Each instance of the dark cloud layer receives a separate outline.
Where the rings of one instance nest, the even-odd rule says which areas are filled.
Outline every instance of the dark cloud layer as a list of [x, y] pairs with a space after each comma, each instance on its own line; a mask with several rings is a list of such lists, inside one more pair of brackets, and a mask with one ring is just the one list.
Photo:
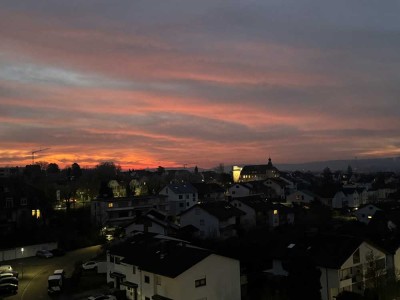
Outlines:
[[232, 2], [210, 0], [200, 1], [119, 1], [93, 0], [53, 1], [47, 0], [17, 1], [5, 0], [0, 3], [0, 134], [1, 142], [0, 165], [21, 165], [29, 163], [30, 151], [44, 147], [52, 148], [42, 158], [65, 165], [78, 160], [84, 165], [95, 165], [98, 161], [113, 160], [125, 167], [175, 166], [190, 162], [209, 168], [219, 163], [234, 164], [263, 162], [269, 154], [278, 162], [297, 162], [324, 159], [397, 155], [400, 151], [400, 102], [398, 98], [400, 75], [400, 40], [399, 1], [354, 1], [280, 0]]

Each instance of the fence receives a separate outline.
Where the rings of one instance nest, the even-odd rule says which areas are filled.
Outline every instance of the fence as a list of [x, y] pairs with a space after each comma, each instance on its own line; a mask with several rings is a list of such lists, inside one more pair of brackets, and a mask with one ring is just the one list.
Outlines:
[[29, 245], [15, 248], [5, 249], [0, 249], [0, 262], [5, 261], [23, 258], [35, 256], [37, 251], [40, 250], [49, 250], [57, 248], [58, 246], [57, 242], [50, 242], [48, 243], [39, 244], [33, 245]]

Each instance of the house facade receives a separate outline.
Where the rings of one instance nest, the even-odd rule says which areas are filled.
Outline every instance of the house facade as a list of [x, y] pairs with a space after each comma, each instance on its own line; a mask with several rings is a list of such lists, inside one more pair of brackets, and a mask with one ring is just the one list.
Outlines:
[[291, 258], [308, 256], [320, 271], [321, 296], [322, 300], [334, 300], [341, 293], [345, 291], [363, 294], [366, 288], [371, 287], [376, 280], [387, 273], [387, 251], [384, 250], [364, 240], [349, 236], [331, 235], [319, 236], [309, 240], [301, 240], [288, 242], [280, 248], [273, 260], [272, 269], [265, 271], [271, 274], [278, 276], [289, 276], [288, 271], [284, 267]]
[[128, 236], [137, 231], [155, 233], [165, 235], [175, 235], [179, 228], [179, 226], [168, 220], [166, 215], [160, 212], [153, 210], [151, 210], [143, 215], [139, 215], [135, 217], [133, 221], [125, 226], [124, 227], [125, 235]]
[[94, 224], [101, 226], [107, 225], [116, 226], [114, 225], [122, 226], [132, 222], [137, 215], [145, 212], [153, 208], [157, 209], [161, 211], [166, 211], [167, 205], [166, 197], [162, 196], [133, 196], [131, 197], [109, 198], [96, 198], [91, 201], [91, 217]]
[[219, 300], [241, 300], [240, 281], [240, 266], [239, 261], [212, 253], [208, 250], [192, 246], [185, 241], [173, 239], [164, 236], [156, 235], [151, 236], [143, 234], [137, 234], [123, 244], [111, 248], [107, 256], [107, 282], [112, 282], [117, 289], [125, 290], [127, 299], [134, 300], [183, 300], [196, 299]]
[[240, 224], [242, 227], [247, 229], [256, 226], [263, 226], [267, 225], [271, 228], [277, 227], [281, 225], [294, 224], [294, 214], [292, 209], [278, 203], [272, 203], [264, 198], [260, 195], [255, 195], [253, 196], [245, 197], [233, 199], [230, 203], [233, 206], [241, 210], [246, 214], [241, 217], [241, 222]]
[[174, 184], [169, 184], [162, 189], [158, 194], [166, 197], [168, 205], [167, 210], [168, 214], [175, 216], [193, 206], [198, 203], [198, 193], [196, 189], [192, 184], [188, 183], [172, 183]]
[[241, 182], [256, 181], [260, 181], [265, 180], [269, 178], [278, 178], [280, 173], [278, 169], [272, 164], [272, 161], [270, 157], [267, 164], [259, 165], [247, 165], [240, 169], [239, 181]]
[[236, 183], [228, 188], [228, 194], [231, 198], [235, 198], [244, 197], [248, 196], [252, 194], [252, 189], [251, 185], [244, 183]]
[[208, 203], [204, 203], [198, 204], [180, 214], [180, 225], [183, 227], [190, 225], [194, 226], [199, 229], [198, 233], [200, 238], [228, 238], [236, 235], [236, 230], [238, 226], [240, 226], [242, 218], [245, 214], [244, 212], [230, 205], [226, 202], [210, 202]]
[[286, 202], [289, 203], [294, 204], [292, 203], [301, 204], [309, 204], [318, 198], [318, 197], [309, 191], [303, 190], [304, 191], [299, 190], [292, 193], [286, 197]]
[[336, 193], [332, 200], [332, 208], [343, 208], [347, 207], [352, 208], [358, 208], [360, 205], [360, 197], [356, 189], [354, 188], [345, 188]]

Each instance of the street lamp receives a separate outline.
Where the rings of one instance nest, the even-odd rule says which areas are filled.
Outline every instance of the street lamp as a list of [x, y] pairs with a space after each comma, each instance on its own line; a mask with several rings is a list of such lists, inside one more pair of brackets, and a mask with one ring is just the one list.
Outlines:
[[[21, 262], [21, 278], [23, 278], [23, 262]], [[24, 257], [24, 248], [23, 247], [21, 248], [22, 258]]]

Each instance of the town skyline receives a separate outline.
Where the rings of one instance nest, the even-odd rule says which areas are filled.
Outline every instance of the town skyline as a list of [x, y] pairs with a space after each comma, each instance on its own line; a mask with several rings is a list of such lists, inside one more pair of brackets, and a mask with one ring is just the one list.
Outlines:
[[373, 2], [339, 1], [324, 3], [317, 1], [249, 1], [245, 3], [225, 3], [217, 1], [149, 1], [143, 2], [121, 1], [117, 5], [104, 0], [61, 2], [4, 0], [0, 5], [0, 166], [24, 166], [32, 163], [32, 151], [50, 148], [35, 155], [35, 161], [55, 162], [62, 167], [77, 162], [82, 166], [92, 167], [103, 161], [111, 161], [125, 169], [190, 166], [212, 168], [222, 163], [226, 165], [263, 164], [271, 156], [274, 163], [296, 163], [317, 161], [393, 157], [400, 155], [400, 103], [398, 96], [400, 42], [398, 36], [400, 25], [398, 14], [400, 3], [393, 1], [377, 4]]

